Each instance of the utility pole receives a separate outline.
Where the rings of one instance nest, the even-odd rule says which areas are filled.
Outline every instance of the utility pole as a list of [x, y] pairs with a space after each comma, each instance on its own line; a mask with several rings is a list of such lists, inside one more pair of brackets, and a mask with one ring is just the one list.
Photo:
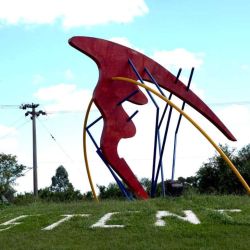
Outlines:
[[31, 115], [32, 125], [33, 151], [33, 184], [34, 196], [37, 197], [38, 197], [38, 190], [37, 171], [37, 150], [36, 131], [36, 117], [38, 117], [40, 115], [46, 115], [46, 112], [42, 111], [43, 110], [36, 111], [36, 109], [39, 105], [40, 104], [36, 104], [32, 103], [33, 104], [22, 104], [20, 107], [20, 109], [26, 110], [27, 109], [31, 109], [31, 111], [27, 111], [25, 114], [25, 116]]

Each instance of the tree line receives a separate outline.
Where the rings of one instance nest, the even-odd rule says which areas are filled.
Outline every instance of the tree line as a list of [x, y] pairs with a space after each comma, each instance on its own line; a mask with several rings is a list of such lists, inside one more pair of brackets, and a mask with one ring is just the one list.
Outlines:
[[[245, 194], [245, 190], [225, 161], [224, 161], [220, 155], [215, 154], [204, 163], [202, 165], [195, 175], [188, 177], [179, 177], [176, 183], [180, 183], [184, 186], [184, 191], [189, 191], [205, 194]], [[22, 195], [20, 194], [15, 196], [15, 187], [16, 179], [24, 175], [27, 168], [27, 166], [18, 163], [17, 157], [9, 154], [0, 153], [0, 202], [25, 199], [29, 198], [33, 200], [33, 194], [29, 193]], [[51, 179], [51, 186], [38, 190], [39, 198], [45, 200], [60, 201], [88, 199], [92, 199], [93, 197], [91, 192], [87, 192], [82, 195], [79, 190], [75, 190], [68, 177], [68, 173], [62, 164], [56, 169], [56, 173]], [[250, 143], [248, 145], [237, 151], [237, 150], [226, 145], [220, 145], [223, 150], [237, 168], [247, 183], [250, 183]], [[99, 198], [104, 199], [111, 198], [115, 199], [124, 197], [116, 183], [110, 183], [107, 187], [102, 185], [97, 185], [99, 192]], [[147, 178], [142, 178], [140, 181], [146, 191], [150, 194], [151, 188], [151, 181]], [[171, 195], [174, 194], [170, 192], [171, 184], [171, 180], [165, 180], [164, 185], [167, 195]], [[162, 195], [162, 184], [158, 183], [156, 190], [156, 197]]]
[[[236, 176], [232, 171], [227, 164], [220, 155], [216, 154], [207, 160], [209, 161], [202, 164], [202, 165], [194, 176], [185, 177], [179, 177], [177, 181], [173, 182], [176, 184], [182, 184], [184, 192], [193, 192], [203, 194], [216, 194], [221, 195], [232, 194], [241, 195], [246, 193], [244, 188]], [[246, 182], [250, 185], [250, 143], [248, 145], [242, 148], [238, 152], [235, 148], [231, 148], [227, 145], [219, 145], [232, 162], [237, 168]], [[101, 198], [116, 197], [123, 197], [118, 187], [115, 183], [110, 183], [107, 187], [103, 186], [98, 186], [99, 190], [99, 195]], [[164, 184], [166, 195], [178, 195], [182, 193], [178, 189], [174, 190], [173, 189], [171, 180], [165, 180]], [[151, 180], [147, 178], [142, 178], [140, 181], [146, 191], [150, 194], [151, 188]], [[155, 196], [157, 197], [162, 196], [162, 183], [158, 183]]]

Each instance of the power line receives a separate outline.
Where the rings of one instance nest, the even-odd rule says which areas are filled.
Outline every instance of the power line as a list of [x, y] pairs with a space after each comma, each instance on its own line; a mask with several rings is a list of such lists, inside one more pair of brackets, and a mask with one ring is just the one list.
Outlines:
[[[14, 133], [12, 132], [14, 131], [11, 131], [9, 132], [4, 135], [0, 137], [0, 140], [4, 139]], [[20, 126], [15, 127], [15, 129], [19, 129], [28, 123], [30, 121], [25, 120], [24, 122], [19, 125]]]
[[75, 163], [71, 156], [65, 151], [63, 147], [59, 144], [54, 135], [52, 135], [52, 134], [42, 121], [39, 119], [38, 120], [40, 123], [44, 128], [50, 136], [51, 138], [57, 145], [64, 154], [69, 158], [72, 163]]
[[[23, 115], [21, 116], [13, 122], [7, 126], [12, 127], [13, 126], [21, 120], [25, 119], [23, 118], [23, 117]], [[26, 121], [27, 120], [25, 120], [25, 121]]]
[[6, 104], [8, 105], [0, 105], [0, 109], [12, 109], [10, 108], [15, 109], [19, 109], [20, 105], [10, 105]]
[[22, 174], [24, 175], [29, 172], [29, 171], [33, 169], [34, 168], [30, 167]]
[[215, 103], [211, 103], [208, 105], [215, 106], [219, 106], [234, 105], [250, 105], [250, 101], [233, 101], [229, 102], [225, 102]]

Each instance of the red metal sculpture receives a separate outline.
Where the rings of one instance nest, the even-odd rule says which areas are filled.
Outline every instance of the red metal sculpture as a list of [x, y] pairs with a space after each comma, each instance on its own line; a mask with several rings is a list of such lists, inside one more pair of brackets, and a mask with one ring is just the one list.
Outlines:
[[94, 102], [102, 114], [104, 121], [104, 126], [101, 138], [100, 147], [103, 154], [106, 160], [115, 171], [124, 181], [137, 197], [144, 199], [149, 197], [124, 159], [119, 157], [117, 150], [119, 141], [123, 138], [133, 137], [136, 133], [136, 129], [134, 124], [122, 107], [121, 103], [126, 100], [139, 105], [147, 104], [147, 98], [139, 89], [136, 85], [112, 80], [113, 76], [122, 76], [136, 80], [138, 80], [135, 74], [129, 65], [128, 60], [130, 59], [136, 67], [143, 80], [151, 82], [151, 80], [145, 72], [145, 67], [151, 72], [155, 79], [161, 87], [172, 93], [190, 105], [217, 127], [228, 139], [235, 141], [236, 139], [221, 121], [205, 103], [194, 93], [190, 89], [188, 92], [186, 86], [179, 79], [176, 84], [176, 77], [163, 67], [148, 57], [132, 49], [106, 40], [89, 37], [82, 37], [78, 36], [70, 39], [69, 44], [94, 60], [98, 66], [99, 70], [99, 79], [94, 91], [93, 96]]

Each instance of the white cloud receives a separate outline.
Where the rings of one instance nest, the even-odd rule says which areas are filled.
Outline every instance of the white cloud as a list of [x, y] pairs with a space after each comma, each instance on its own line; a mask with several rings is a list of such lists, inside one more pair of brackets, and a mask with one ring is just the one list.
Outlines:
[[73, 84], [62, 84], [64, 83], [52, 86], [45, 88], [41, 88], [33, 95], [37, 98], [41, 101], [42, 101], [46, 102], [45, 107], [47, 112], [69, 111], [80, 111], [84, 110], [87, 106], [87, 105], [91, 98], [91, 92], [88, 90], [83, 89], [79, 90], [75, 87], [77, 86]]
[[[178, 48], [170, 51], [155, 51], [151, 56], [152, 60], [153, 59], [169, 70], [175, 70], [181, 68], [185, 70], [186, 69], [190, 70], [193, 66], [197, 69], [199, 69], [203, 63], [204, 53], [196, 53], [188, 51], [182, 48]], [[144, 50], [140, 48], [135, 47], [126, 37], [114, 37], [109, 40], [128, 47], [138, 51], [144, 54]], [[186, 82], [188, 81], [188, 77], [185, 77]], [[181, 77], [183, 78], [182, 74]]]
[[218, 109], [218, 114], [221, 118], [228, 126], [232, 133], [233, 133], [237, 140], [237, 142], [233, 143], [237, 148], [240, 148], [249, 143], [250, 133], [250, 107], [246, 105], [231, 105]]
[[20, 23], [25, 24], [49, 24], [54, 23], [57, 19], [61, 19], [64, 27], [69, 28], [83, 26], [90, 26], [109, 23], [111, 22], [126, 23], [133, 21], [134, 17], [144, 15], [148, 13], [148, 8], [144, 0], [129, 0], [125, 1], [121, 0], [108, 0], [104, 1], [92, 0], [91, 1], [87, 0], [21, 0], [23, 1], [15, 0], [0, 0], [0, 20], [8, 24], [16, 24]]
[[109, 40], [119, 44], [132, 48], [133, 46], [128, 39], [129, 38], [123, 37], [114, 37]]
[[128, 39], [129, 38], [123, 37], [114, 37], [109, 40], [112, 41], [116, 43], [120, 44], [133, 49], [139, 52], [143, 53], [143, 50], [139, 48], [137, 48], [132, 44], [131, 43]]
[[182, 48], [178, 48], [171, 51], [158, 51], [154, 52], [153, 56], [154, 60], [158, 62], [168, 69], [177, 69], [181, 68], [186, 69], [191, 69], [192, 67], [199, 68], [200, 68], [203, 63], [203, 59], [204, 55], [203, 53], [194, 53]]

